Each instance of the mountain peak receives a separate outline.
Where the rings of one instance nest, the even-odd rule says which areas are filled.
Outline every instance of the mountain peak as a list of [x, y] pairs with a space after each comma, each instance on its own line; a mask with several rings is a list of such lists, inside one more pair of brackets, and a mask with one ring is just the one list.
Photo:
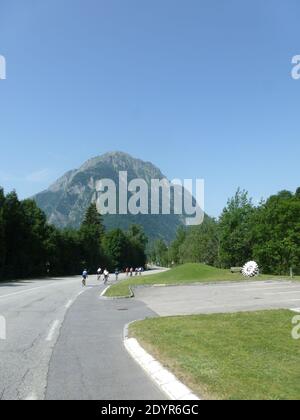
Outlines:
[[92, 167], [100, 164], [107, 163], [117, 165], [127, 164], [130, 165], [150, 166], [154, 168], [160, 172], [158, 168], [154, 166], [151, 162], [144, 161], [138, 158], [136, 158], [129, 154], [125, 152], [119, 151], [112, 151], [92, 158], [85, 162], [80, 168], [80, 170], [85, 170]]
[[[42, 210], [46, 213], [49, 222], [59, 227], [79, 227], [84, 217], [85, 211], [93, 200], [95, 195], [95, 185], [96, 181], [107, 178], [112, 180], [118, 185], [120, 171], [127, 171], [128, 175], [128, 181], [138, 178], [144, 179], [149, 186], [152, 179], [161, 179], [165, 177], [159, 169], [150, 162], [146, 162], [140, 159], [135, 158], [128, 154], [120, 151], [113, 151], [92, 158], [87, 161], [78, 169], [71, 170], [64, 175], [46, 190], [35, 196], [34, 199]], [[127, 215], [108, 215], [104, 216], [104, 222], [107, 228], [114, 228], [119, 227], [126, 229], [132, 224], [139, 224], [143, 226], [147, 235], [151, 238], [161, 238], [168, 241], [173, 239], [179, 225], [182, 225], [182, 219], [176, 215], [138, 215], [134, 216], [129, 214]]]

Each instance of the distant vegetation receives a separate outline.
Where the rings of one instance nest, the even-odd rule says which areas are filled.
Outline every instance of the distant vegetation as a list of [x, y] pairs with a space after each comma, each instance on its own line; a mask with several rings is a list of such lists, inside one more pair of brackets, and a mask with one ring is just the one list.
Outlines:
[[[215, 220], [206, 216], [203, 225], [188, 228], [180, 227], [175, 240], [169, 245], [161, 239], [155, 242], [148, 248], [148, 260], [163, 266], [175, 266], [187, 263], [200, 263], [222, 269], [242, 266], [247, 260], [256, 259], [265, 274], [279, 275], [284, 276], [289, 275], [291, 267], [295, 275], [300, 274], [300, 187], [295, 193], [283, 191], [256, 206], [252, 202], [245, 191], [238, 190], [235, 196], [229, 200], [219, 219]], [[95, 204], [91, 204], [80, 227], [76, 229], [59, 229], [48, 223], [46, 216], [33, 200], [19, 201], [15, 192], [5, 195], [0, 188], [0, 279], [49, 275], [69, 275], [79, 273], [85, 267], [92, 273], [99, 265], [106, 266], [111, 270], [117, 268], [122, 269], [128, 266], [143, 266], [146, 262], [145, 250], [147, 246], [147, 238], [142, 227], [132, 224], [126, 231], [119, 229], [105, 230], [102, 218], [97, 212]], [[205, 276], [195, 274], [195, 270], [191, 270], [191, 280], [212, 279], [212, 273], [208, 267]], [[182, 278], [186, 280], [190, 278], [189, 271], [185, 269]], [[219, 271], [217, 277], [226, 280], [225, 272]], [[129, 290], [124, 283], [124, 290]], [[174, 280], [174, 271], [171, 276]]]
[[61, 230], [47, 223], [46, 216], [37, 206], [33, 200], [18, 201], [17, 193], [13, 192], [5, 196], [3, 190], [0, 188], [0, 280], [8, 279], [50, 275], [63, 275], [80, 274], [85, 267], [92, 273], [100, 266], [112, 270], [124, 268], [128, 265], [137, 266], [144, 266], [146, 262], [145, 250], [147, 239], [141, 227], [133, 225], [125, 232], [120, 229], [116, 229], [107, 233], [104, 228], [101, 216], [98, 213], [93, 203], [88, 209], [80, 229], [69, 229]]
[[287, 191], [283, 191], [256, 206], [248, 196], [247, 192], [238, 190], [235, 196], [229, 200], [226, 207], [218, 220], [207, 217], [202, 225], [186, 229], [179, 228], [176, 238], [169, 247], [163, 240], [156, 241], [150, 249], [149, 259], [163, 266], [169, 266], [192, 262], [203, 263], [221, 268], [240, 267], [248, 261], [253, 259], [258, 262], [264, 273], [268, 274], [289, 275], [291, 267], [295, 275], [300, 273], [300, 188], [294, 193]]

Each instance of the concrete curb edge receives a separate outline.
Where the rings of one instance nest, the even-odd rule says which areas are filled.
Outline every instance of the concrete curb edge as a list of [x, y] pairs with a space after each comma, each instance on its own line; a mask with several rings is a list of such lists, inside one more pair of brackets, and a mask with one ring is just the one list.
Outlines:
[[185, 385], [175, 377], [176, 376], [163, 367], [161, 363], [156, 360], [148, 353], [147, 353], [135, 338], [129, 338], [128, 333], [129, 327], [134, 321], [125, 326], [123, 339], [125, 348], [131, 356], [150, 377], [154, 381], [161, 391], [167, 395], [170, 400], [202, 400], [197, 396]]

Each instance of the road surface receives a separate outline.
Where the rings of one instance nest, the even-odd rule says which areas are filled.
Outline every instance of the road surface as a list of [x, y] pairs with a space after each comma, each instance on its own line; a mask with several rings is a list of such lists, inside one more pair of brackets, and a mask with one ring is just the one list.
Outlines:
[[78, 399], [161, 399], [165, 397], [139, 367], [129, 356], [123, 346], [122, 337], [124, 324], [140, 317], [155, 315], [142, 304], [134, 304], [134, 301], [126, 300], [125, 307], [123, 301], [105, 300], [99, 296], [105, 287], [93, 277], [88, 280], [88, 287], [83, 290], [80, 277], [57, 279], [28, 281], [0, 284], [0, 316], [6, 319], [6, 340], [0, 339], [0, 400]]
[[134, 291], [136, 300], [144, 303], [153, 311], [160, 316], [219, 313], [262, 310], [267, 309], [300, 308], [300, 282], [277, 281], [252, 282], [212, 284], [210, 285], [195, 285], [159, 287], [137, 287]]

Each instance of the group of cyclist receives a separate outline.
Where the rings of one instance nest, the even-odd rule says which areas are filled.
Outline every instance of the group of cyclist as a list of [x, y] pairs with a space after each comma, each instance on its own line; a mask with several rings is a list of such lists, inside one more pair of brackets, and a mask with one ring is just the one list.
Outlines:
[[134, 269], [133, 267], [129, 268], [126, 268], [125, 272], [127, 277], [130, 276], [131, 278], [134, 274], [136, 276], [140, 275], [141, 276], [144, 270], [143, 267], [138, 267]]
[[100, 266], [97, 271], [97, 280], [100, 281], [103, 274], [104, 285], [105, 284], [106, 284], [109, 278], [109, 274], [110, 274], [108, 270], [106, 269], [104, 269], [102, 273], [102, 268], [101, 270]]
[[[97, 271], [97, 281], [101, 281], [102, 275], [103, 277], [104, 284], [107, 284], [109, 277], [110, 274], [108, 270], [106, 269], [103, 270], [99, 267]], [[85, 269], [82, 274], [82, 282], [83, 286], [86, 286], [86, 281], [88, 277], [88, 273], [87, 269]], [[118, 278], [118, 272], [117, 268], [115, 272], [116, 277], [116, 281]]]
[[[103, 271], [101, 267], [99, 267], [97, 271], [97, 281], [101, 281], [103, 275], [103, 281], [106, 285], [109, 279], [110, 275], [109, 271], [105, 268]], [[142, 275], [144, 269], [145, 268], [141, 267], [134, 269], [132, 266], [131, 268], [127, 268], [123, 271], [125, 272], [127, 277], [130, 276], [131, 278], [134, 274], [136, 276], [138, 275]], [[87, 269], [85, 269], [82, 274], [82, 282], [83, 286], [86, 286], [86, 281], [88, 277], [88, 273]], [[116, 269], [114, 275], [115, 273], [115, 280], [118, 281], [119, 276], [120, 272], [119, 269]]]

